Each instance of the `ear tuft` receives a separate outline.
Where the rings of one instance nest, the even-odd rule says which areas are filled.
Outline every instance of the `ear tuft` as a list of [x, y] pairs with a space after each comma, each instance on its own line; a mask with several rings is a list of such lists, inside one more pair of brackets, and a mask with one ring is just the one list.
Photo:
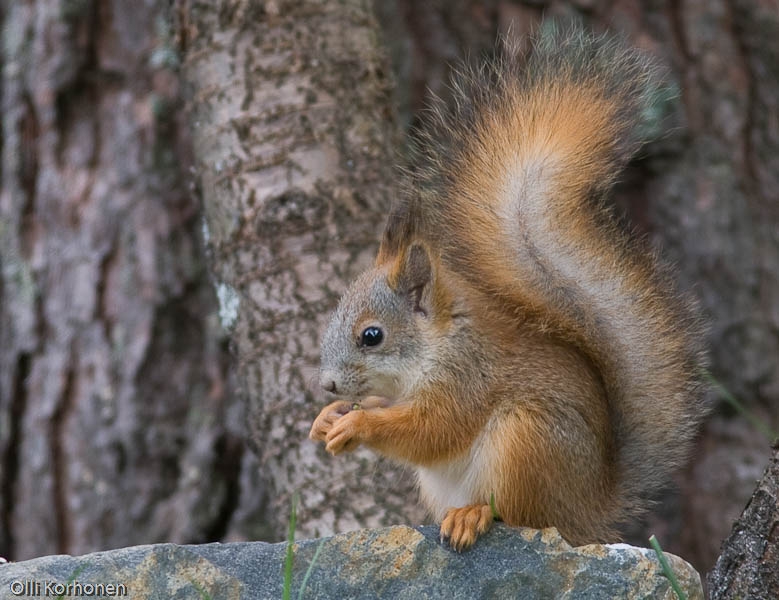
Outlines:
[[398, 257], [398, 263], [395, 271], [392, 275], [393, 286], [399, 294], [407, 296], [412, 303], [415, 311], [420, 312], [427, 316], [430, 306], [434, 276], [432, 263], [428, 249], [422, 244], [417, 242], [412, 244], [407, 250]]
[[415, 243], [408, 250], [405, 261], [405, 277], [407, 280], [407, 287], [406, 291], [416, 288], [420, 288], [426, 286], [432, 279], [432, 266], [428, 251], [422, 244]]

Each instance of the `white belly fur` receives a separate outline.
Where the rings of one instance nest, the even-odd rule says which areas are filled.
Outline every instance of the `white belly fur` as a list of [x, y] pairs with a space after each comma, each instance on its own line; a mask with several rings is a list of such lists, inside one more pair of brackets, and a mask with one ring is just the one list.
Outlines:
[[430, 467], [417, 467], [417, 475], [421, 499], [430, 511], [434, 519], [441, 521], [449, 508], [457, 508], [472, 504], [488, 503], [489, 499], [489, 477], [491, 469], [486, 459], [487, 453], [483, 451], [484, 433], [476, 439], [468, 454], [458, 459]]

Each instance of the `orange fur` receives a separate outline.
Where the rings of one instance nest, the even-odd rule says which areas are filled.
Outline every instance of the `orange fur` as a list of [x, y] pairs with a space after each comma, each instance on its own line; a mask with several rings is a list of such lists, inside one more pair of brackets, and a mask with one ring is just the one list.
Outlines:
[[[513, 52], [488, 70], [462, 74], [454, 114], [438, 109], [407, 191], [392, 210], [374, 269], [357, 281], [344, 296], [322, 345], [323, 386], [342, 397], [385, 396], [385, 406], [340, 414], [327, 406], [310, 433], [334, 455], [364, 444], [391, 458], [417, 466], [422, 500], [442, 524], [441, 532], [457, 550], [468, 546], [490, 526], [489, 499], [494, 496], [498, 512], [508, 524], [558, 528], [571, 543], [614, 540], [616, 525], [645, 508], [647, 493], [662, 484], [671, 469], [683, 461], [703, 411], [698, 373], [703, 362], [693, 304], [673, 291], [672, 277], [641, 240], [634, 239], [617, 227], [603, 198], [638, 145], [635, 122], [654, 86], [651, 62], [617, 43], [575, 31], [539, 39], [537, 52], [524, 67]], [[368, 321], [382, 327], [388, 339], [375, 349], [353, 343]]]

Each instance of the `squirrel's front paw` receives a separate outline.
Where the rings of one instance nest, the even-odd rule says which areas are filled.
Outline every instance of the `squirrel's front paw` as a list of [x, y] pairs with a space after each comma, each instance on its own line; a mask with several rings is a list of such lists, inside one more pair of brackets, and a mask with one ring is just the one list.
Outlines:
[[334, 456], [342, 452], [354, 450], [359, 444], [365, 440], [366, 418], [366, 412], [363, 410], [354, 410], [341, 417], [335, 422], [326, 435], [326, 450]]
[[313, 423], [309, 434], [309, 438], [314, 441], [325, 441], [328, 433], [336, 421], [348, 413], [352, 410], [352, 403], [340, 400], [332, 403], [323, 408]]

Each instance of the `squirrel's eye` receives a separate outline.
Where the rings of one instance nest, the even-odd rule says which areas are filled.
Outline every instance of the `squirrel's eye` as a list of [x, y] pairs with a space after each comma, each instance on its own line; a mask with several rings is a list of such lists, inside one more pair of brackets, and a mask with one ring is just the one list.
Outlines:
[[382, 342], [383, 338], [383, 333], [381, 329], [375, 326], [371, 326], [366, 328], [361, 335], [361, 345], [366, 346], [376, 346]]

